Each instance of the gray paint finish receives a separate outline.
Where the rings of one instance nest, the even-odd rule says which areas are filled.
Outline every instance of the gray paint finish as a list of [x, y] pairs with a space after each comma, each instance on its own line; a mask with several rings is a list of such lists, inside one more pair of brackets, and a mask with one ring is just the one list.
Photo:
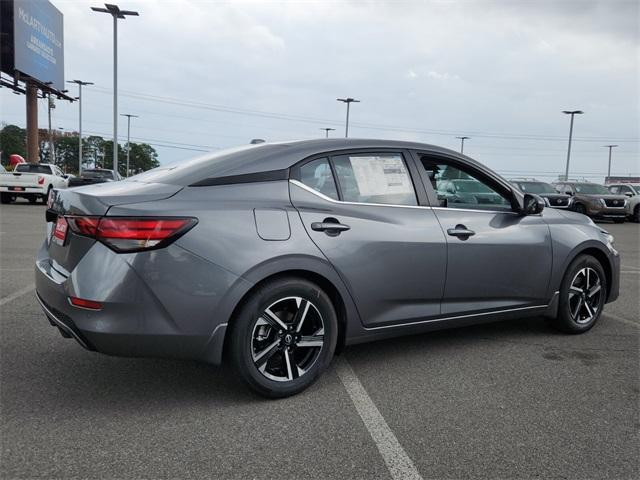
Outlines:
[[[37, 257], [36, 288], [43, 300], [98, 351], [120, 355], [184, 357], [219, 363], [236, 308], [253, 288], [269, 277], [294, 271], [336, 289], [344, 343], [350, 344], [439, 328], [553, 312], [552, 300], [570, 261], [587, 248], [597, 251], [613, 275], [609, 301], [617, 298], [619, 258], [607, 243], [605, 233], [583, 216], [547, 209], [538, 215], [432, 208], [437, 200], [428, 179], [420, 172], [419, 151], [457, 160], [507, 186], [503, 179], [475, 161], [449, 150], [422, 144], [371, 140], [333, 139], [254, 146], [194, 161], [172, 169], [161, 168], [113, 185], [99, 185], [57, 192], [51, 214], [141, 217], [197, 217], [198, 224], [166, 248], [138, 253], [119, 254], [93, 239], [72, 234], [63, 248], [44, 243]], [[377, 149], [403, 150], [421, 205], [413, 207], [362, 204], [334, 201], [288, 180], [192, 187], [192, 183], [209, 178], [288, 169], [304, 159], [329, 152], [370, 151]], [[105, 302], [102, 312], [91, 312], [70, 306], [69, 295]], [[310, 228], [312, 223], [336, 220], [350, 228], [336, 236]], [[461, 223], [477, 233], [466, 240], [449, 236], [446, 231]], [[509, 185], [514, 205], [522, 205], [523, 193]], [[57, 265], [67, 273], [52, 270]]]

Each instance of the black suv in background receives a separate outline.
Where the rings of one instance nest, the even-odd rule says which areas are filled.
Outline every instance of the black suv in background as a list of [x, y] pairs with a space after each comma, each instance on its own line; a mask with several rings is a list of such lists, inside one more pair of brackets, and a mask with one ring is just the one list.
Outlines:
[[536, 194], [544, 199], [546, 205], [550, 207], [564, 209], [569, 209], [572, 204], [572, 198], [570, 195], [558, 192], [551, 184], [533, 179], [512, 179], [511, 182], [514, 185], [524, 193]]
[[572, 196], [573, 198], [572, 210], [589, 216], [598, 219], [610, 219], [617, 223], [623, 223], [626, 218], [626, 210], [627, 198], [623, 195], [617, 195], [611, 194], [605, 186], [596, 183], [573, 181], [562, 181], [554, 184], [557, 191]]
[[77, 187], [92, 184], [110, 182], [122, 180], [122, 178], [119, 173], [109, 169], [83, 169], [82, 174], [78, 177], [72, 177], [69, 181], [68, 187]]

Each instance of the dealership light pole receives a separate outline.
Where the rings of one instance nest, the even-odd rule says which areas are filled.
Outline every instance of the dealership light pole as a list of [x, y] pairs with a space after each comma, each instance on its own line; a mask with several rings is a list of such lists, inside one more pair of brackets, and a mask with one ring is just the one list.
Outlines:
[[78, 104], [79, 102], [79, 164], [78, 175], [80, 176], [82, 173], [82, 161], [83, 157], [82, 142], [82, 86], [87, 85], [93, 85], [93, 82], [87, 82], [75, 79], [77, 80], [68, 80], [67, 83], [74, 83], [78, 85], [79, 89]]
[[325, 138], [329, 138], [329, 132], [335, 130], [334, 128], [324, 127], [319, 129], [325, 131]]
[[618, 145], [605, 145], [604, 147], [608, 148], [609, 149], [608, 156], [608, 171], [607, 176], [610, 177], [611, 175], [611, 171], [612, 153], [612, 149], [616, 147], [618, 147]]
[[565, 182], [569, 177], [569, 172], [570, 158], [572, 139], [572, 133], [573, 129], [574, 117], [577, 114], [583, 114], [584, 112], [580, 110], [575, 110], [573, 111], [563, 111], [562, 113], [566, 114], [571, 115], [570, 126], [567, 155], [566, 165], [565, 172], [565, 178], [564, 176]]
[[349, 123], [350, 103], [358, 103], [361, 101], [356, 99], [348, 97], [349, 98], [338, 98], [337, 101], [341, 102], [346, 103], [347, 107], [346, 115], [345, 136], [346, 139], [348, 136]]
[[138, 16], [140, 13], [133, 11], [121, 10], [117, 5], [109, 4], [105, 4], [105, 8], [95, 7], [91, 7], [92, 10], [98, 12], [111, 14], [113, 18], [113, 72], [114, 72], [113, 87], [113, 168], [116, 173], [118, 170], [118, 150], [117, 129], [118, 113], [117, 90], [117, 25], [118, 19], [125, 19], [127, 15], [134, 16]]
[[125, 176], [128, 177], [129, 175], [130, 151], [130, 128], [131, 118], [138, 118], [139, 116], [131, 114], [121, 114], [121, 116], [123, 116], [127, 117], [127, 147], [126, 168], [126, 172]]
[[460, 152], [461, 154], [464, 153], [464, 144], [465, 140], [469, 139], [472, 137], [464, 136], [457, 136], [456, 138], [461, 140], [461, 145]]

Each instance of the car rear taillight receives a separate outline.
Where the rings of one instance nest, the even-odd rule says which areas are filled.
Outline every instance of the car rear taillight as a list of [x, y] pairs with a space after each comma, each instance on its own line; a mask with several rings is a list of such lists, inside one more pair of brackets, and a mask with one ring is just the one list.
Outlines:
[[198, 221], [193, 218], [149, 218], [76, 216], [68, 216], [67, 219], [71, 229], [74, 233], [95, 238], [117, 252], [131, 252], [149, 250], [166, 246], [191, 229]]
[[37, 182], [39, 185], [43, 185], [45, 180], [45, 177], [43, 176], [38, 176]]

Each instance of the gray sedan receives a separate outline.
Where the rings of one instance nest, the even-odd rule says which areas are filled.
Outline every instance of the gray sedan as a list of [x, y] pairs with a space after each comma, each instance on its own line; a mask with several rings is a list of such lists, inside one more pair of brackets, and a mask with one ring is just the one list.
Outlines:
[[[563, 333], [583, 333], [597, 322], [605, 305], [618, 297], [620, 260], [612, 236], [581, 214], [545, 208], [542, 198], [522, 192], [485, 166], [447, 149], [418, 143], [371, 140], [330, 139], [249, 146], [211, 154], [178, 165], [164, 166], [123, 181], [52, 192], [46, 215], [49, 232], [38, 254], [35, 271], [38, 299], [51, 324], [86, 348], [112, 355], [191, 358], [214, 364], [228, 363], [254, 391], [273, 398], [298, 393], [314, 382], [345, 345], [489, 321], [545, 316]], [[479, 195], [467, 195], [462, 203], [437, 194], [456, 181]]]

